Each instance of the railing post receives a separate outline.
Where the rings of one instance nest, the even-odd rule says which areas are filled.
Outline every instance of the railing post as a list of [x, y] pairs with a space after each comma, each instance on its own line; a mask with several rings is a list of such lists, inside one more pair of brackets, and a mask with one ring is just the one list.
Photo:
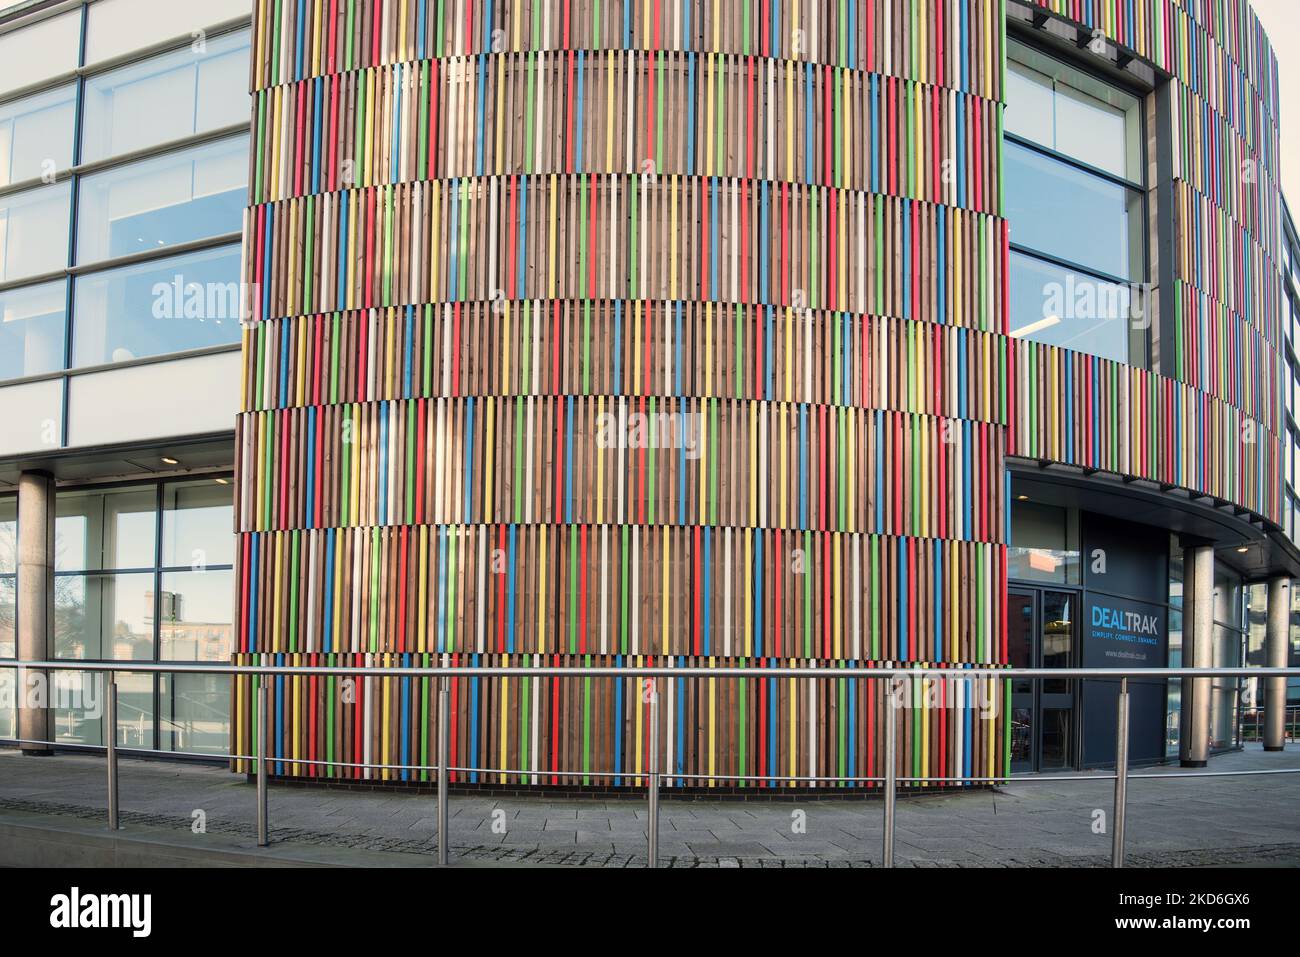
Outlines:
[[449, 702], [449, 678], [443, 675], [439, 681], [437, 760], [438, 760], [437, 818], [437, 861], [440, 866], [448, 865], [449, 841], [448, 829], [449, 811], [448, 802], [449, 772], [448, 768], [450, 711]]
[[659, 694], [657, 686], [657, 679], [651, 679], [650, 710], [650, 744], [648, 790], [647, 851], [647, 868], [658, 868], [659, 807], [660, 787], [659, 756]]
[[107, 726], [104, 733], [107, 753], [108, 828], [113, 831], [119, 830], [119, 786], [116, 739], [117, 721], [117, 689], [114, 672], [106, 670], [104, 680], [105, 704], [105, 721]]
[[259, 676], [258, 705], [256, 728], [257, 749], [256, 788], [257, 807], [256, 812], [257, 846], [263, 847], [269, 846], [268, 788], [268, 754], [269, 748], [268, 719], [267, 715], [269, 695], [268, 690], [268, 676]]
[[1128, 677], [1122, 678], [1117, 704], [1116, 767], [1113, 818], [1113, 833], [1112, 864], [1113, 868], [1123, 868], [1124, 862], [1125, 826], [1128, 773], [1129, 707]]
[[887, 680], [885, 727], [885, 778], [882, 867], [892, 868], [894, 864], [895, 822], [897, 779], [896, 756], [897, 742], [896, 713], [898, 705], [896, 700], [897, 692], [892, 678]]

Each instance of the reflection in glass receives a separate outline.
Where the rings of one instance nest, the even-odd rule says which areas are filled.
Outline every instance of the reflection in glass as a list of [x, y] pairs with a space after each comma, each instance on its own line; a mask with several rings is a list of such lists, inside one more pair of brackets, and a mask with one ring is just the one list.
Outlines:
[[228, 675], [165, 674], [160, 676], [160, 749], [223, 755], [228, 752], [230, 727], [229, 710], [230, 689]]
[[154, 676], [150, 674], [118, 673], [116, 677], [118, 709], [117, 722], [117, 743], [120, 747], [153, 749], [154, 707]]
[[[1073, 633], [1072, 594], [1057, 592], [1043, 592], [1043, 627], [1041, 639], [1041, 668], [1070, 668], [1071, 658]], [[1070, 694], [1069, 681], [1053, 678], [1042, 681], [1042, 693], [1047, 694]]]
[[1010, 335], [1141, 366], [1144, 360], [1138, 348], [1130, 349], [1131, 337], [1138, 341], [1145, 331], [1144, 303], [1131, 301], [1132, 288], [1127, 285], [1107, 283], [1057, 266], [1012, 250], [1010, 258]]
[[1033, 755], [1032, 753], [1033, 743], [1032, 707], [1014, 707], [1011, 713], [1011, 765], [1013, 770], [1032, 770]]
[[67, 266], [71, 186], [69, 180], [52, 185], [42, 186], [0, 198], [0, 283], [61, 270]]
[[87, 745], [101, 745], [104, 709], [103, 676], [84, 672], [59, 671], [54, 673], [51, 683], [52, 691], [51, 708], [55, 730], [55, 741]]
[[0, 574], [14, 574], [17, 570], [17, 497], [12, 495], [0, 498]]
[[203, 571], [169, 572], [162, 575], [160, 623], [160, 656], [161, 660], [206, 661], [228, 662], [232, 648], [233, 618], [232, 614], [233, 570], [208, 570]]
[[58, 658], [98, 660], [152, 660], [154, 656], [153, 627], [153, 576], [150, 572], [114, 575], [56, 575], [55, 580], [55, 653]]
[[186, 48], [87, 79], [83, 112], [83, 163], [116, 156], [199, 133], [247, 122], [250, 113], [247, 91], [248, 33], [243, 32], [206, 41], [203, 53]]
[[[1229, 749], [1237, 745], [1237, 719], [1241, 678], [1216, 678], [1211, 680], [1211, 703], [1210, 726], [1211, 748], [1215, 750]], [[1215, 623], [1213, 631], [1212, 668], [1239, 668], [1243, 666], [1244, 637], [1241, 631]]]
[[77, 263], [95, 262], [239, 231], [246, 199], [248, 137], [242, 136], [182, 152], [173, 153], [83, 178], [79, 187]]
[[168, 484], [164, 490], [163, 538], [163, 567], [208, 566], [234, 564], [233, 508], [232, 486], [206, 481]]
[[1060, 584], [1077, 584], [1080, 579], [1080, 553], [1072, 514], [1064, 508], [1033, 502], [1016, 500], [1011, 504], [1011, 543], [1008, 549], [1008, 576], [1014, 579]]
[[0, 739], [15, 739], [17, 735], [17, 673], [15, 669], [9, 668], [0, 668]]
[[1012, 243], [1121, 279], [1134, 280], [1140, 277], [1140, 264], [1142, 207], [1141, 194], [1015, 143], [1007, 142], [1004, 149], [1006, 214], [1011, 226]]
[[52, 173], [71, 168], [75, 110], [75, 85], [68, 85], [4, 104], [0, 104], [0, 188]]
[[[1034, 668], [1033, 645], [1034, 611], [1033, 596], [1012, 592], [1008, 596], [1008, 664], [1014, 668]], [[1033, 689], [1032, 680], [1023, 678], [1015, 678], [1013, 682], [1013, 693], [1031, 693]]]
[[1042, 711], [1041, 719], [1042, 725], [1040, 771], [1057, 770], [1068, 767], [1070, 763], [1070, 752], [1072, 709], [1044, 707]]
[[0, 292], [0, 380], [36, 375], [61, 370], [64, 364], [66, 320], [66, 281], [58, 281]]
[[1012, 40], [1008, 43], [1005, 131], [1036, 143], [1088, 165], [1133, 182], [1142, 181], [1138, 98], [1030, 47]]
[[16, 658], [16, 577], [12, 576], [0, 577], [0, 659], [9, 659]]
[[73, 343], [73, 364], [77, 367], [117, 362], [239, 342], [240, 309], [240, 252], [238, 244], [213, 250], [81, 276], [76, 279]]
[[56, 497], [55, 571], [107, 570], [153, 568], [155, 557], [156, 495], [152, 486], [98, 491], [59, 492]]

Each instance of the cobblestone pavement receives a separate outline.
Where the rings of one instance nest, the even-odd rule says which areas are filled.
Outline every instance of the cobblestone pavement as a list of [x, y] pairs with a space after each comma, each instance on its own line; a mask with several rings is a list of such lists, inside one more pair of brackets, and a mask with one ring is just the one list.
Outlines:
[[[907, 796], [898, 802], [896, 856], [900, 865], [950, 867], [973, 866], [1087, 867], [1109, 865], [1112, 781], [1014, 782], [995, 791]], [[1137, 779], [1130, 782], [1127, 836], [1128, 862], [1133, 866], [1300, 866], [1300, 774], [1175, 780]], [[866, 867], [880, 864], [882, 806], [877, 800], [674, 800], [667, 794], [661, 804], [660, 852], [663, 865], [679, 867]], [[451, 858], [456, 861], [620, 867], [644, 865], [646, 810], [643, 800], [555, 798], [474, 794], [451, 796]], [[271, 786], [271, 834], [276, 843], [423, 854], [435, 852], [435, 799], [427, 793]], [[255, 790], [244, 778], [215, 766], [123, 759], [120, 772], [121, 824], [164, 833], [169, 827], [190, 831], [197, 811], [203, 811], [207, 833], [246, 846], [253, 840]], [[104, 817], [105, 797], [103, 757], [67, 753], [53, 758], [25, 758], [12, 750], [0, 750], [0, 809], [86, 820]], [[1211, 771], [1300, 768], [1300, 751], [1266, 755], [1257, 748], [1214, 759]]]

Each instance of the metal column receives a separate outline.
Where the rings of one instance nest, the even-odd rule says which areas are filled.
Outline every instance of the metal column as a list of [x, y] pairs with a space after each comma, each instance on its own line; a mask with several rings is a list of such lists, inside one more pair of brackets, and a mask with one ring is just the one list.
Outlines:
[[1124, 867], [1125, 826], [1127, 795], [1129, 752], [1129, 702], [1128, 677], [1121, 678], [1121, 686], [1117, 701], [1116, 764], [1116, 774], [1114, 792], [1113, 821], [1112, 867], [1119, 868]]
[[[1183, 654], [1184, 666], [1194, 668], [1207, 668], [1213, 665], [1214, 580], [1214, 554], [1211, 546], [1197, 546], [1185, 550], [1185, 580]], [[1182, 767], [1202, 768], [1208, 764], [1211, 724], [1212, 678], [1192, 678], [1182, 680], [1182, 713], [1180, 744], [1180, 763]]]
[[894, 867], [895, 821], [897, 781], [897, 711], [899, 706], [898, 693], [891, 679], [887, 685], [886, 708], [885, 771], [884, 816], [883, 825], [883, 867], [890, 868]]
[[659, 756], [659, 695], [655, 679], [650, 679], [651, 692], [650, 699], [650, 743], [648, 789], [647, 852], [647, 867], [658, 868], [659, 807], [660, 787]]
[[106, 746], [108, 799], [108, 829], [116, 831], [119, 827], [119, 795], [116, 735], [117, 727], [117, 689], [114, 672], [105, 672], [103, 680], [105, 707], [105, 719], [103, 733]]
[[446, 866], [448, 862], [449, 846], [448, 824], [449, 818], [448, 794], [449, 782], [448, 764], [449, 760], [449, 728], [450, 718], [449, 695], [449, 679], [444, 676], [439, 679], [437, 756], [438, 766], [437, 809], [436, 817], [437, 837], [437, 861], [440, 866]]
[[[19, 661], [46, 661], [54, 657], [51, 639], [54, 616], [54, 575], [55, 485], [52, 476], [41, 472], [25, 472], [20, 475], [18, 489], [18, 561], [16, 623], [17, 654]], [[27, 741], [53, 741], [53, 732], [50, 707], [52, 695], [49, 672], [20, 669], [17, 676], [18, 738]], [[32, 755], [49, 755], [54, 752], [45, 744], [22, 745], [22, 753]]]
[[[1289, 643], [1291, 596], [1290, 579], [1278, 577], [1268, 581], [1268, 605], [1265, 655], [1267, 667], [1287, 667]], [[1287, 696], [1287, 678], [1281, 677], [1265, 679], [1264, 751], [1283, 751], [1287, 734], [1285, 724]]]
[[267, 682], [271, 679], [263, 675], [259, 680], [258, 701], [256, 727], [256, 741], [257, 767], [256, 771], [257, 791], [257, 845], [264, 847], [269, 845], [268, 795], [268, 761], [269, 741], [268, 728], [269, 724], [267, 716], [269, 696]]

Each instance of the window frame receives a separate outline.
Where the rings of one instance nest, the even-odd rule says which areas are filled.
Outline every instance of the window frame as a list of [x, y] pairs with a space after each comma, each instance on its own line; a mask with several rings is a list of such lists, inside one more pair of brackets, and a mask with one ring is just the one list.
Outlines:
[[[78, 276], [187, 253], [240, 245], [242, 241], [242, 224], [239, 230], [190, 242], [82, 265], [76, 263], [79, 207], [79, 185], [82, 177], [239, 136], [252, 135], [252, 112], [245, 121], [92, 162], [83, 162], [82, 149], [87, 80], [153, 59], [166, 56], [190, 46], [194, 38], [188, 34], [146, 46], [127, 54], [86, 66], [88, 5], [80, 6], [80, 42], [76, 69], [0, 94], [0, 104], [6, 105], [71, 85], [74, 89], [74, 121], [71, 166], [57, 171], [50, 184], [36, 178], [0, 187], [0, 198], [42, 186], [71, 182], [64, 265], [46, 273], [0, 283], [0, 293], [56, 281], [64, 281], [63, 353], [59, 369], [0, 380], [0, 388], [46, 381], [61, 382], [59, 449], [68, 447], [69, 401], [72, 377], [107, 370], [237, 351], [242, 347], [239, 341], [129, 360], [74, 367], [73, 352], [76, 316], [75, 281]], [[216, 23], [206, 31], [209, 42], [242, 33], [252, 41], [251, 15]], [[40, 21], [16, 27], [18, 32]]]
[[[1008, 251], [1066, 271], [1114, 285], [1148, 287], [1151, 283], [1151, 198], [1145, 180], [1131, 180], [1025, 137], [1006, 130], [1004, 125], [1002, 136], [1003, 144], [1011, 143], [1079, 172], [1122, 188], [1137, 199], [1140, 211], [1137, 249], [1131, 252], [1139, 265], [1137, 278], [1123, 278], [1014, 241], [1014, 232]], [[1009, 33], [1006, 54], [1008, 62], [1013, 60], [1014, 47], [1017, 45], [1134, 98], [1137, 126], [1139, 172], [1145, 173], [1149, 167], [1147, 116], [1144, 106], [1150, 92], [1103, 74], [1081, 60], [1068, 58], [1014, 33]], [[1150, 370], [1151, 366], [1153, 329], [1157, 317], [1150, 315], [1150, 301], [1143, 304], [1148, 313], [1147, 327], [1142, 330], [1129, 329], [1124, 365]], [[1004, 181], [1002, 207], [1005, 216], [1006, 201]], [[1140, 343], [1141, 356], [1134, 356], [1135, 348]], [[1023, 64], [1031, 69], [1037, 69], [1031, 64]]]
[[[51, 660], [66, 661], [73, 665], [79, 661], [115, 661], [122, 665], [122, 674], [140, 674], [129, 669], [133, 660], [159, 664], [176, 664], [193, 663], [188, 659], [163, 658], [161, 637], [162, 583], [167, 574], [194, 571], [192, 565], [164, 565], [164, 533], [167, 487], [224, 480], [230, 492], [230, 508], [234, 508], [233, 470], [225, 469], [193, 475], [177, 475], [140, 482], [128, 480], [65, 486], [56, 490], [56, 497], [61, 494], [108, 492], [119, 489], [153, 489], [154, 550], [152, 565], [138, 568], [107, 568], [53, 572], [53, 579], [112, 578], [125, 575], [152, 575], [153, 602], [151, 611], [152, 655], [149, 659], [66, 658], [58, 655], [57, 649], [53, 650]], [[164, 673], [152, 673], [152, 727], [151, 750], [161, 752], [164, 735], [161, 723], [164, 719], [162, 693]], [[236, 553], [230, 562], [204, 564], [204, 571], [234, 574]], [[103, 725], [99, 744], [69, 741], [60, 743], [60, 747], [103, 747]], [[236, 633], [234, 595], [231, 591], [232, 643]], [[166, 672], [166, 676], [174, 677], [179, 672]], [[69, 667], [68, 672], [77, 673], [75, 667]]]

